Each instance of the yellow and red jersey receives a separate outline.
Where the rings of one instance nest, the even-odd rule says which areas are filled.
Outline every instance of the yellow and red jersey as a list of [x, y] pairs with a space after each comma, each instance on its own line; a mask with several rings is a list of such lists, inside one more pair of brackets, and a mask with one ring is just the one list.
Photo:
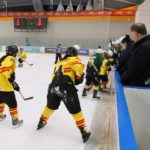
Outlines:
[[25, 60], [27, 59], [27, 55], [25, 51], [21, 51], [23, 52], [19, 52], [19, 58], [24, 61]]
[[78, 57], [70, 57], [66, 58], [66, 59], [59, 62], [55, 65], [55, 68], [52, 76], [52, 80], [54, 79], [55, 75], [55, 74], [59, 69], [62, 65], [62, 70], [61, 70], [63, 75], [65, 76], [69, 76], [73, 83], [75, 83], [75, 76], [77, 76], [79, 78], [82, 76], [84, 68], [84, 65]]
[[100, 75], [105, 75], [110, 67], [112, 63], [114, 60], [111, 58], [105, 58], [102, 63], [102, 66], [100, 68]]
[[12, 56], [6, 56], [6, 58], [1, 62], [0, 69], [0, 91], [7, 92], [14, 91], [14, 89], [12, 85], [8, 80], [13, 72], [15, 72], [16, 66], [16, 58]]

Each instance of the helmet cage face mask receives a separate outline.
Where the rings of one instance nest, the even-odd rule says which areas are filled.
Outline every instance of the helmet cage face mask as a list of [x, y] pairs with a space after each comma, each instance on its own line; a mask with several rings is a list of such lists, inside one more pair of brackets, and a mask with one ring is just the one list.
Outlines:
[[6, 49], [6, 54], [9, 55], [16, 57], [18, 52], [18, 48], [15, 46], [8, 46]]
[[78, 55], [78, 51], [73, 47], [69, 47], [66, 52], [67, 55], [70, 56], [77, 56]]

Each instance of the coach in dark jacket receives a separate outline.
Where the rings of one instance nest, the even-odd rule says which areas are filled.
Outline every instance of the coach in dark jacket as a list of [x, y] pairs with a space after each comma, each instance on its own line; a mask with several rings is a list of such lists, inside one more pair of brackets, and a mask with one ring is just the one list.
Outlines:
[[131, 28], [131, 34], [133, 39], [135, 43], [130, 56], [128, 63], [127, 70], [121, 75], [121, 79], [122, 83], [127, 85], [144, 86], [150, 86], [150, 84], [145, 84], [146, 82], [150, 77], [150, 35], [147, 35], [147, 31], [145, 25], [141, 23], [135, 23], [137, 24], [133, 24]]

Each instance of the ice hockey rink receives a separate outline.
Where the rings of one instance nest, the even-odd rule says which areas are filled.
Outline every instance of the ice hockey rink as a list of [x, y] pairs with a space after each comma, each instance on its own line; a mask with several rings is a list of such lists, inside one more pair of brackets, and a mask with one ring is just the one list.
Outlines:
[[[51, 79], [51, 75], [54, 67], [55, 54], [28, 54], [28, 58], [27, 61], [34, 64], [33, 66], [29, 66], [25, 63], [23, 68], [16, 68], [16, 81], [20, 85], [22, 93], [25, 97], [34, 96], [34, 100], [24, 101], [16, 91], [16, 93], [18, 103], [18, 107], [20, 119], [23, 119], [24, 123], [21, 127], [17, 128], [13, 128], [11, 124], [11, 119], [9, 115], [8, 108], [5, 108], [5, 113], [7, 114], [7, 118], [0, 123], [0, 139], [1, 147], [5, 150], [61, 150], [115, 150], [119, 149], [117, 128], [116, 109], [115, 95], [111, 91], [110, 94], [101, 94], [101, 100], [94, 100], [92, 97], [92, 92], [86, 97], [82, 98], [81, 94], [84, 84], [77, 87], [82, 109], [84, 114], [87, 125], [92, 134], [89, 140], [86, 144], [83, 144], [80, 133], [76, 127], [73, 119], [62, 102], [59, 108], [52, 116], [48, 121], [46, 127], [39, 131], [36, 131], [38, 121], [45, 105], [46, 105], [46, 101], [47, 89]], [[87, 56], [79, 56], [86, 66], [89, 57]], [[111, 72], [111, 80], [110, 82], [112, 91], [114, 88], [113, 81], [113, 75]], [[4, 53], [0, 53], [0, 56], [4, 55]]]
[[[146, 39], [146, 35], [139, 36], [139, 30], [136, 35], [132, 28], [135, 22], [145, 24], [149, 36], [150, 32], [150, 0], [0, 0], [0, 58], [4, 55], [9, 45], [17, 45], [19, 52], [21, 47], [27, 54], [27, 59], [22, 68], [17, 67], [15, 72], [16, 74], [16, 82], [19, 84], [21, 92], [25, 98], [32, 97], [35, 98], [25, 101], [19, 93], [15, 91], [18, 105], [19, 119], [23, 121], [23, 125], [14, 129], [7, 105], [4, 112], [8, 116], [2, 121], [0, 121], [0, 150], [150, 150], [150, 87], [145, 85], [150, 81], [150, 77], [145, 82], [144, 86], [131, 86], [123, 84], [119, 72], [114, 69], [127, 53], [131, 52], [134, 40], [135, 44], [144, 37]], [[64, 54], [67, 48], [74, 45], [80, 46], [79, 57], [85, 65], [85, 69], [90, 56], [102, 50], [105, 52], [111, 50], [113, 51], [113, 56], [117, 58], [116, 63], [112, 67], [112, 71], [108, 71], [109, 82], [107, 86], [108, 93], [100, 93], [100, 99], [92, 99], [93, 90], [89, 92], [87, 97], [82, 97], [82, 92], [85, 81], [77, 87], [81, 106], [87, 126], [91, 133], [89, 140], [84, 144], [81, 135], [71, 114], [69, 114], [62, 101], [58, 110], [49, 118], [46, 126], [37, 132], [37, 126], [42, 113], [47, 101], [47, 93], [48, 87], [51, 82], [52, 73], [54, 69], [55, 55], [60, 50]], [[137, 70], [143, 73], [140, 69], [140, 65], [144, 66], [144, 58], [141, 54], [139, 58], [143, 58], [141, 62], [137, 59], [138, 61]], [[33, 63], [33, 66], [28, 65]], [[3, 68], [0, 71], [2, 72]]]

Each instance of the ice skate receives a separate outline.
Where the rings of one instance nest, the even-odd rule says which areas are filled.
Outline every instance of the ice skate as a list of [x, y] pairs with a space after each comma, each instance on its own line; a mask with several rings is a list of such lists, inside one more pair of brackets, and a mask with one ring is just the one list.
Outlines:
[[79, 128], [82, 136], [83, 141], [85, 144], [88, 140], [91, 134], [91, 133], [87, 131], [83, 128]]
[[47, 123], [48, 122], [43, 122], [43, 121], [40, 117], [40, 120], [38, 124], [37, 130], [38, 130], [44, 127]]
[[15, 126], [21, 126], [23, 124], [23, 120], [19, 120], [18, 118], [12, 118], [12, 125]]
[[4, 114], [0, 116], [0, 121], [4, 120], [6, 117], [6, 115]]
[[110, 90], [106, 88], [104, 89], [100, 88], [99, 91], [102, 93], [110, 94]]
[[100, 94], [99, 96], [98, 91], [94, 90], [93, 93], [93, 98], [100, 99]]
[[19, 62], [18, 67], [22, 68], [24, 66], [22, 65], [24, 64], [20, 63]]
[[82, 96], [87, 96], [87, 92], [86, 94], [87, 90], [85, 89], [83, 89]]

